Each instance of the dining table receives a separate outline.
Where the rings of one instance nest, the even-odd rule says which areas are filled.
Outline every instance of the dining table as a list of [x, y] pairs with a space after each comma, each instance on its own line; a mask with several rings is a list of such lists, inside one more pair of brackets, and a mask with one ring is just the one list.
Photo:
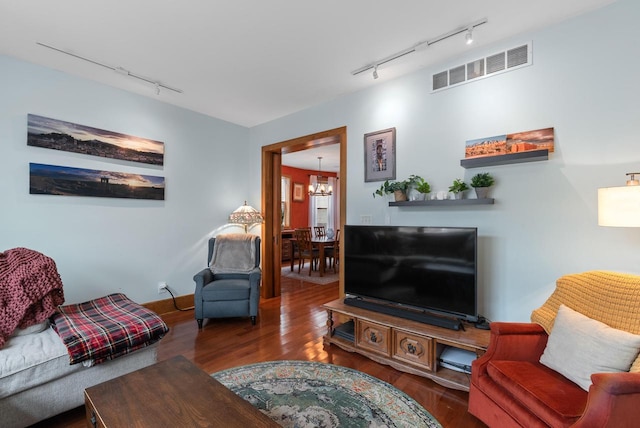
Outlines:
[[[328, 247], [334, 246], [336, 242], [336, 238], [331, 238], [324, 236], [326, 237], [315, 237], [311, 239], [311, 242], [314, 247], [318, 249], [318, 255], [320, 260], [319, 267], [319, 274], [322, 278], [326, 270], [326, 262], [325, 249]], [[295, 250], [291, 259], [291, 271], [293, 271], [296, 251]], [[295, 238], [290, 238], [291, 242], [295, 249], [297, 239]]]

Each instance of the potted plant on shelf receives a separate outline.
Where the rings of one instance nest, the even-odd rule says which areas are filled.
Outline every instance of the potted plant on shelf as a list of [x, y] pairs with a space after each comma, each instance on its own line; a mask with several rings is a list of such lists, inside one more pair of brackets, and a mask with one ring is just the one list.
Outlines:
[[469, 190], [469, 188], [467, 184], [461, 179], [458, 178], [454, 180], [452, 184], [449, 188], [449, 192], [453, 193], [456, 200], [457, 199], [462, 199], [464, 194], [464, 191]]
[[386, 180], [381, 186], [380, 188], [373, 193], [374, 199], [376, 195], [383, 196], [389, 194], [394, 194], [395, 201], [406, 201], [407, 199], [406, 193], [408, 186], [409, 182], [408, 180], [400, 181], [392, 181]]
[[493, 185], [495, 182], [494, 178], [488, 173], [479, 173], [472, 177], [471, 181], [471, 185], [474, 189], [478, 199], [482, 199], [487, 198], [489, 187]]
[[431, 190], [429, 183], [425, 181], [422, 177], [415, 175], [411, 175], [408, 180], [408, 189], [407, 193], [410, 200], [424, 200], [428, 194]]

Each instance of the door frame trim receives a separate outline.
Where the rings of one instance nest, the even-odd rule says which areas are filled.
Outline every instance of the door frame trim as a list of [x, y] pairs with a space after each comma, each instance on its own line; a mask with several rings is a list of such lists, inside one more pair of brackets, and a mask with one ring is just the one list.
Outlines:
[[[263, 273], [261, 294], [263, 298], [278, 297], [281, 293], [280, 289], [281, 247], [281, 223], [273, 220], [280, 217], [276, 214], [280, 208], [280, 192], [274, 192], [274, 189], [280, 189], [280, 177], [275, 177], [276, 173], [280, 175], [280, 167], [274, 167], [273, 161], [284, 153], [289, 153], [330, 144], [340, 144], [340, 167], [339, 171], [340, 207], [340, 228], [343, 229], [346, 217], [347, 161], [347, 126], [336, 128], [268, 145], [262, 147], [262, 182], [261, 186], [262, 202], [261, 210], [266, 219], [262, 232], [262, 243], [263, 247], [262, 268]], [[344, 269], [339, 270], [339, 284], [340, 296], [344, 295]], [[340, 266], [343, 266], [343, 253], [340, 252]]]

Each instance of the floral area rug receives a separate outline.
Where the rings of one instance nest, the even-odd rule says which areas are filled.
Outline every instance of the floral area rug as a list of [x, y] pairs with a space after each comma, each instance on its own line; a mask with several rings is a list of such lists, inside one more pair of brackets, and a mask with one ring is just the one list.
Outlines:
[[261, 363], [238, 367], [215, 373], [211, 375], [234, 392], [248, 401], [283, 427], [367, 427], [371, 428], [384, 427], [409, 427], [416, 428], [425, 427], [442, 428], [440, 424], [421, 406], [414, 400], [391, 385], [362, 372], [335, 365], [315, 362], [286, 360]]

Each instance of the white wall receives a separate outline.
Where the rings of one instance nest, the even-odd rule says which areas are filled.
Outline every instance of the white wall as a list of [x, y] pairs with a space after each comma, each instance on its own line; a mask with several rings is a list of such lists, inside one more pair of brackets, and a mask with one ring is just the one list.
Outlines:
[[[468, 56], [392, 81], [376, 80], [374, 87], [251, 129], [251, 140], [255, 153], [260, 146], [344, 125], [348, 126], [347, 183], [347, 224], [359, 224], [361, 215], [372, 215], [375, 224], [454, 226], [478, 226], [480, 238], [479, 312], [493, 320], [528, 321], [531, 310], [540, 305], [553, 289], [555, 279], [564, 274], [593, 269], [604, 269], [638, 273], [640, 230], [607, 228], [597, 226], [597, 188], [624, 184], [626, 173], [640, 170], [640, 146], [637, 139], [640, 129], [640, 86], [637, 72], [640, 68], [640, 41], [636, 24], [640, 15], [640, 4], [632, 0], [622, 0], [603, 9], [531, 34], [523, 35], [493, 46], [469, 51]], [[473, 207], [404, 208], [388, 207], [387, 200], [371, 196], [380, 183], [365, 183], [363, 167], [363, 134], [390, 127], [397, 127], [397, 175], [400, 180], [414, 173], [425, 177], [435, 190], [446, 189], [454, 178], [464, 178], [467, 183], [474, 173], [488, 171], [498, 180], [492, 191], [496, 205]], [[466, 170], [460, 166], [466, 140], [554, 126], [557, 148], [548, 161]], [[429, 93], [432, 73], [523, 44], [533, 41], [533, 66], [433, 94]]]
[[[194, 293], [193, 275], [206, 266], [207, 239], [225, 225], [229, 214], [246, 200], [259, 207], [259, 187], [250, 192], [247, 177], [257, 173], [247, 163], [249, 133], [248, 129], [166, 104], [153, 98], [139, 96], [4, 56], [0, 57], [0, 251], [16, 247], [26, 247], [42, 252], [55, 260], [62, 278], [67, 302], [78, 302], [115, 292], [123, 292], [135, 301], [146, 302], [167, 298], [169, 294], [157, 295], [157, 282], [165, 280], [178, 295]], [[165, 142], [165, 167], [155, 167], [26, 146], [27, 117], [30, 113]], [[67, 197], [29, 194], [29, 162], [165, 176], [166, 182], [165, 201], [153, 201], [84, 197]], [[243, 230], [232, 227], [224, 230], [239, 232]]]

